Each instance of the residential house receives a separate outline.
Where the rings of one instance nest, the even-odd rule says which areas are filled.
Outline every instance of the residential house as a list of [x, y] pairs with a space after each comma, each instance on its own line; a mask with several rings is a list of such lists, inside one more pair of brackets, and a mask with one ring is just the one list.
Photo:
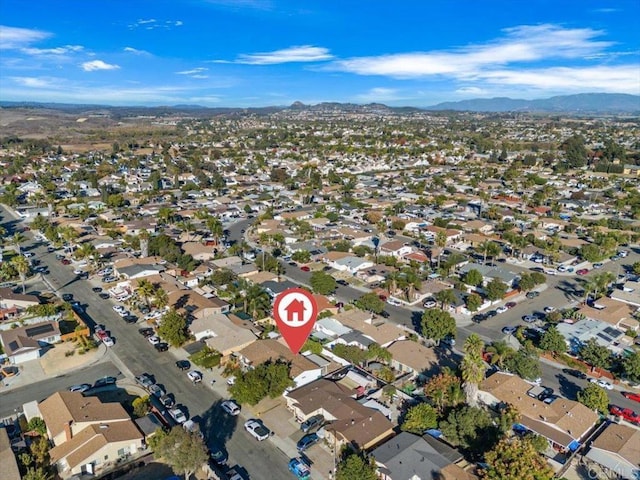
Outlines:
[[433, 348], [424, 346], [417, 342], [410, 340], [402, 340], [393, 342], [387, 349], [392, 356], [391, 366], [398, 372], [409, 374], [411, 378], [415, 378], [424, 379], [435, 374], [440, 369], [439, 364], [439, 359]]
[[411, 253], [413, 250], [411, 246], [401, 241], [397, 240], [392, 240], [380, 245], [379, 249], [380, 255], [392, 256], [398, 258], [400, 258]]
[[134, 263], [126, 266], [119, 266], [117, 261], [114, 270], [115, 274], [122, 277], [127, 280], [149, 277], [149, 276], [156, 275], [165, 270], [164, 265]]
[[602, 297], [593, 302], [591, 306], [587, 305], [583, 305], [579, 308], [578, 312], [589, 319], [605, 322], [613, 326], [624, 333], [628, 330], [638, 331], [640, 323], [633, 316], [637, 308], [634, 307], [627, 303], [620, 302], [612, 298], [606, 297]]
[[518, 376], [501, 372], [497, 372], [484, 380], [479, 386], [479, 400], [488, 406], [493, 407], [506, 404], [514, 406], [520, 414], [521, 418], [519, 427], [533, 432], [547, 439], [554, 447], [569, 451], [575, 451], [586, 439], [599, 421], [598, 413], [575, 401], [563, 398], [559, 398], [549, 404], [531, 397], [526, 393], [531, 389], [531, 385]]
[[620, 342], [624, 339], [624, 333], [611, 325], [605, 321], [588, 318], [572, 324], [564, 322], [557, 324], [558, 331], [564, 336], [570, 351], [573, 353], [577, 353], [581, 346], [589, 340], [593, 338], [600, 345], [609, 348], [613, 353], [622, 354], [627, 346]]
[[387, 322], [382, 318], [372, 316], [371, 313], [358, 309], [346, 310], [332, 317], [343, 326], [353, 330], [357, 330], [381, 346], [386, 347], [390, 345], [394, 342], [405, 338], [406, 332], [393, 323]]
[[184, 242], [182, 245], [182, 249], [185, 254], [189, 254], [196, 260], [205, 262], [214, 259], [216, 254], [213, 247], [199, 242], [191, 241], [193, 242]]
[[462, 226], [463, 230], [467, 232], [474, 232], [476, 231], [485, 235], [490, 235], [494, 229], [492, 224], [481, 220], [471, 220], [463, 223]]
[[0, 426], [0, 464], [2, 467], [2, 476], [3, 480], [21, 480], [21, 476], [16, 457], [11, 447], [11, 442], [8, 434], [6, 428]]
[[495, 279], [499, 280], [506, 284], [511, 289], [515, 287], [517, 283], [518, 275], [512, 272], [499, 267], [494, 267], [473, 263], [467, 263], [459, 268], [459, 272], [463, 275], [472, 270], [476, 270], [483, 275], [483, 285], [486, 285]]
[[276, 362], [281, 361], [290, 365], [290, 376], [294, 383], [296, 388], [307, 384], [321, 377], [323, 373], [320, 366], [303, 356], [292, 354], [290, 349], [282, 341], [271, 339], [264, 339], [252, 343], [239, 351], [235, 355], [243, 368], [249, 369], [268, 361]]
[[197, 338], [205, 341], [206, 345], [222, 355], [221, 363], [226, 363], [230, 356], [241, 350], [257, 340], [257, 336], [250, 330], [231, 321], [226, 315], [217, 314], [213, 314], [204, 317], [195, 319], [188, 328]]
[[346, 256], [346, 257], [333, 261], [328, 264], [337, 270], [354, 274], [361, 270], [367, 269], [375, 265], [373, 262], [364, 258], [353, 256]]
[[260, 284], [271, 297], [274, 300], [282, 293], [286, 290], [299, 287], [299, 285], [287, 280], [281, 282], [271, 281], [267, 281]]
[[371, 452], [371, 456], [375, 459], [378, 477], [382, 480], [473, 480], [479, 478], [455, 464], [464, 458], [457, 450], [432, 437], [416, 435], [408, 432], [402, 432], [381, 445]]
[[[618, 289], [614, 289], [610, 295], [611, 298], [620, 302], [623, 302], [637, 308], [640, 307], [640, 282], [636, 281], [627, 281]], [[1, 295], [0, 297], [0, 303], [1, 301]]]
[[0, 309], [8, 309], [15, 308], [20, 312], [26, 310], [28, 307], [38, 305], [40, 302], [38, 297], [34, 295], [16, 293], [15, 294], [11, 288], [0, 288]]
[[217, 297], [211, 297], [207, 298], [192, 290], [180, 290], [169, 293], [168, 298], [168, 305], [172, 308], [176, 309], [179, 313], [185, 314], [191, 318], [200, 318], [214, 314], [223, 314], [230, 311], [230, 304], [227, 302]]
[[585, 457], [603, 467], [618, 478], [631, 479], [636, 479], [640, 478], [640, 429], [634, 427], [621, 424], [609, 423], [604, 430], [591, 444]]
[[0, 331], [0, 341], [4, 351], [4, 355], [11, 363], [16, 364], [22, 363], [39, 358], [42, 353], [44, 348], [60, 341], [61, 333], [57, 322], [51, 321], [30, 324], [11, 329]]

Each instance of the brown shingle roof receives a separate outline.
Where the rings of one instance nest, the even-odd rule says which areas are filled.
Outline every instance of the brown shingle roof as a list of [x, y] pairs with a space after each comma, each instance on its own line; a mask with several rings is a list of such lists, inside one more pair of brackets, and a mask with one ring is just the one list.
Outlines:
[[276, 361], [280, 360], [291, 364], [290, 374], [291, 378], [295, 378], [303, 372], [320, 368], [316, 364], [299, 355], [293, 355], [288, 347], [279, 341], [270, 339], [266, 339], [256, 341], [241, 350], [239, 353], [243, 356], [255, 366], [271, 360]]
[[53, 394], [38, 405], [42, 416], [53, 438], [64, 431], [64, 426], [69, 422], [82, 423], [89, 422], [96, 423], [121, 420], [128, 420], [130, 417], [124, 409], [119, 403], [103, 403], [96, 397], [85, 397], [79, 392], [60, 391]]
[[418, 373], [428, 370], [438, 363], [438, 358], [433, 349], [419, 344], [419, 343], [409, 340], [395, 342], [387, 348], [392, 355], [393, 359], [402, 364], [411, 368]]
[[634, 465], [638, 465], [640, 457], [640, 429], [625, 425], [612, 423], [608, 425], [601, 435], [593, 442], [592, 447], [611, 452], [616, 453]]

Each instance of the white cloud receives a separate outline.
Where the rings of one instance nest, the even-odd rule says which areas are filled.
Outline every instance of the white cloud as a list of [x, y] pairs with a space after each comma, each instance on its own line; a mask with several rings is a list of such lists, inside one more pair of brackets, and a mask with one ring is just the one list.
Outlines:
[[206, 79], [210, 77], [207, 75], [197, 74], [193, 74], [195, 75], [191, 75], [191, 78], [198, 79]]
[[100, 60], [95, 60], [91, 61], [82, 63], [81, 67], [85, 71], [110, 70], [113, 70], [121, 68], [118, 65], [105, 63], [104, 61]]
[[462, 87], [456, 90], [454, 93], [462, 95], [467, 95], [482, 96], [487, 95], [488, 92], [484, 89], [477, 87], [472, 87]]
[[249, 54], [244, 54], [239, 56], [235, 63], [258, 65], [266, 65], [297, 62], [313, 62], [329, 60], [333, 58], [328, 49], [321, 47], [317, 47], [309, 45], [294, 46], [284, 49], [268, 52]]
[[356, 57], [335, 62], [328, 68], [363, 75], [379, 75], [400, 78], [412, 78], [439, 75], [462, 77], [476, 74], [484, 69], [506, 65], [516, 62], [531, 62], [554, 58], [577, 59], [600, 52], [613, 44], [609, 42], [593, 40], [604, 32], [591, 29], [566, 29], [556, 25], [545, 24], [532, 26], [525, 25], [506, 29], [504, 37], [485, 44], [475, 45], [444, 51], [417, 52], [365, 57]]
[[20, 50], [24, 53], [31, 55], [63, 55], [71, 53], [83, 51], [84, 47], [79, 45], [67, 45], [65, 46], [50, 48], [43, 49], [37, 48], [23, 48]]
[[497, 70], [484, 72], [478, 77], [486, 82], [498, 85], [510, 85], [525, 86], [529, 88], [537, 88], [542, 90], [575, 91], [622, 92], [640, 94], [640, 65], [586, 67], [580, 68], [555, 67], [515, 71], [511, 70]]
[[43, 40], [52, 36], [51, 33], [38, 30], [12, 27], [0, 25], [0, 49], [8, 49], [21, 48], [38, 41]]
[[180, 20], [174, 22], [175, 27], [176, 26], [180, 26], [184, 25], [184, 22], [182, 21], [178, 21]]
[[398, 90], [396, 89], [381, 87], [375, 87], [362, 94], [357, 95], [356, 99], [360, 102], [370, 103], [373, 102], [388, 102], [400, 100], [406, 98], [399, 94]]
[[183, 75], [193, 75], [201, 73], [208, 70], [208, 69], [203, 67], [200, 67], [189, 70], [175, 72], [176, 74]]
[[136, 55], [140, 55], [147, 56], [151, 55], [151, 53], [147, 51], [127, 46], [122, 50], [125, 52], [130, 53]]
[[54, 86], [55, 82], [54, 79], [41, 77], [10, 77], [8, 78], [20, 86], [31, 88], [46, 88]]

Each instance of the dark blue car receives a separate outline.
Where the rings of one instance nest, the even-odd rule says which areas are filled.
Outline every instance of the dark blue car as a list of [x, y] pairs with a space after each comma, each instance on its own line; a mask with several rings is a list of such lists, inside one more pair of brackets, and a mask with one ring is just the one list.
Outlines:
[[315, 433], [311, 433], [303, 436], [297, 443], [297, 447], [298, 451], [302, 452], [304, 451], [319, 441], [319, 436]]

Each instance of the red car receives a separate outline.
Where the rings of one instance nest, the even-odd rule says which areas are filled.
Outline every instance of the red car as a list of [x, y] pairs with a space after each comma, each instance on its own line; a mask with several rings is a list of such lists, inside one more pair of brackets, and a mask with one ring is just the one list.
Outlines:
[[62, 259], [61, 262], [64, 265], [68, 265], [72, 262], [71, 261], [65, 258], [66, 259]]
[[631, 392], [622, 392], [622, 395], [628, 399], [638, 402], [640, 402], [640, 394]]
[[610, 413], [615, 416], [621, 417], [625, 420], [636, 425], [640, 425], [640, 416], [634, 411], [628, 408], [622, 408], [614, 405], [610, 405]]
[[301, 270], [307, 272], [311, 271], [310, 270], [310, 267], [306, 266], [304, 266], [300, 267]]
[[590, 271], [587, 269], [580, 269], [576, 271], [577, 276], [578, 275], [585, 275]]
[[508, 302], [505, 304], [505, 308], [506, 307], [509, 309], [513, 308], [517, 305], [516, 302]]

